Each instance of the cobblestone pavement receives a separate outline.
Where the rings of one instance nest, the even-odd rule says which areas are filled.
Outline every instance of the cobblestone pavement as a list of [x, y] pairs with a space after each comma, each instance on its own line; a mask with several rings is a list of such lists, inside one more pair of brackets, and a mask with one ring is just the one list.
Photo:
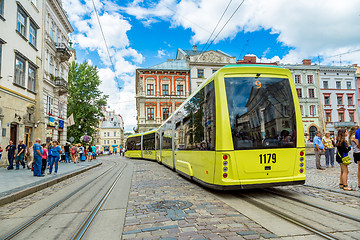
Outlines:
[[[277, 238], [277, 236], [216, 198], [210, 193], [198, 185], [185, 179], [168, 169], [153, 162], [142, 160], [130, 160], [135, 162], [135, 169], [127, 210], [124, 230], [123, 235], [123, 239], [258, 239]], [[176, 202], [177, 199], [186, 202]], [[162, 212], [156, 209], [162, 207]], [[170, 200], [165, 203], [164, 200]]]

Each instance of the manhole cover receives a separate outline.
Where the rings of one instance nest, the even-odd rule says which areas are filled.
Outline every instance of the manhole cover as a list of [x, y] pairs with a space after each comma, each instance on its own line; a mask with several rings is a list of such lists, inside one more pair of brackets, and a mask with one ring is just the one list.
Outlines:
[[191, 203], [187, 201], [173, 200], [164, 200], [156, 202], [148, 205], [148, 208], [159, 211], [165, 211], [170, 209], [177, 210], [182, 210], [188, 208], [192, 206], [192, 203]]

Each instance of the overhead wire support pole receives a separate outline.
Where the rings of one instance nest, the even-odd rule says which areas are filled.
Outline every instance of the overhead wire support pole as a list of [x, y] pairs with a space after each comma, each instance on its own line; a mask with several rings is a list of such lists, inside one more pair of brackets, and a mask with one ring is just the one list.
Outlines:
[[[115, 67], [110, 54], [107, 42], [103, 31], [102, 27], [97, 10], [96, 6], [95, 5], [94, 0], [91, 0], [93, 5], [94, 10], [98, 21], [101, 32], [105, 45], [108, 55], [111, 65], [112, 66], [115, 78], [116, 79], [117, 79]], [[121, 89], [121, 87], [117, 87], [120, 89]]]

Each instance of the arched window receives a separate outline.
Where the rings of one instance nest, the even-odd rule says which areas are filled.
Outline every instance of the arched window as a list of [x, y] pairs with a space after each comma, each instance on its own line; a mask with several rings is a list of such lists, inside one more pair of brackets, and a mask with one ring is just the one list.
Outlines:
[[319, 130], [314, 126], [312, 126], [309, 128], [309, 132], [310, 140], [312, 143], [314, 136], [315, 138], [315, 132]]

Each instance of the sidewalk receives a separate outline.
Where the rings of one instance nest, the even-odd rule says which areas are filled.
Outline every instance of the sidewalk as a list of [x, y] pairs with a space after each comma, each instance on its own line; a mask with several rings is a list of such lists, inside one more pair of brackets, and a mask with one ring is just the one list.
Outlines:
[[100, 163], [98, 160], [94, 160], [90, 162], [85, 161], [77, 164], [60, 162], [58, 171], [57, 175], [52, 174], [50, 175], [47, 174], [48, 170], [46, 172], [45, 177], [34, 177], [32, 171], [26, 168], [24, 170], [21, 165], [19, 170], [8, 170], [4, 167], [0, 168], [0, 182], [2, 183], [0, 186], [0, 198], [2, 198], [9, 195], [38, 185], [44, 183], [48, 182], [55, 179], [61, 179], [66, 175], [80, 171]]

